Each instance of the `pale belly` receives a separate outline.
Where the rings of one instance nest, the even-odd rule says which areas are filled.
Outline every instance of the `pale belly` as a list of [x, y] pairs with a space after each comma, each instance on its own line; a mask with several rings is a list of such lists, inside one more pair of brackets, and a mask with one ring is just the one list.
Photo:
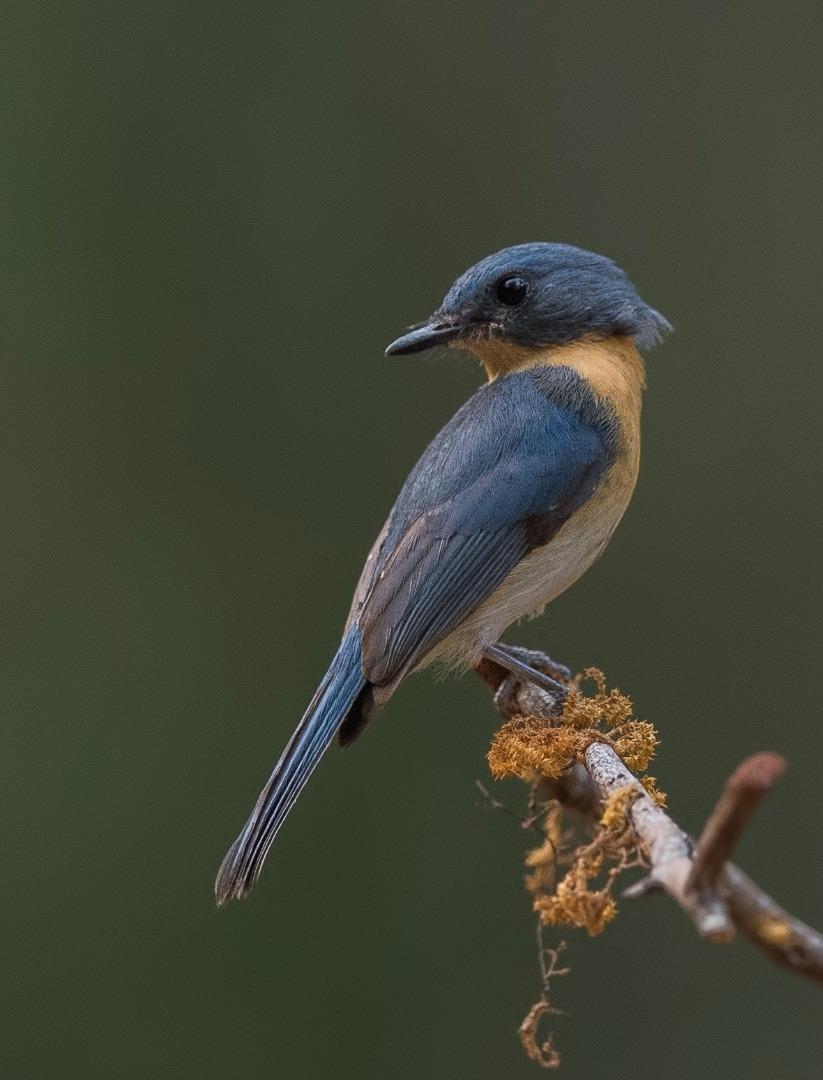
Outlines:
[[637, 464], [635, 460], [620, 462], [592, 497], [557, 533], [548, 544], [533, 551], [513, 570], [489, 598], [426, 657], [421, 667], [436, 661], [462, 666], [475, 662], [486, 646], [495, 643], [509, 626], [522, 619], [540, 614], [546, 605], [579, 579], [602, 553], [628, 506], [637, 478]]

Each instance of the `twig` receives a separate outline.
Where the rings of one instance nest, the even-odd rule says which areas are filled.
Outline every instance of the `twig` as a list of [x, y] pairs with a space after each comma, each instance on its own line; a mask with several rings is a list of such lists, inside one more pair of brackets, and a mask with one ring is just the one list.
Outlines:
[[734, 864], [728, 863], [724, 870], [722, 883], [730, 914], [740, 933], [759, 947], [771, 960], [813, 980], [823, 983], [823, 935], [790, 914]]
[[566, 1015], [553, 1005], [550, 998], [551, 982], [553, 978], [567, 975], [571, 969], [559, 967], [559, 956], [566, 946], [566, 942], [560, 942], [556, 949], [546, 947], [543, 938], [543, 927], [538, 919], [537, 926], [537, 943], [542, 989], [540, 998], [534, 1003], [519, 1026], [518, 1033], [522, 1045], [528, 1057], [536, 1064], [546, 1069], [554, 1069], [560, 1066], [560, 1057], [555, 1047], [553, 1030], [543, 1041], [539, 1041], [539, 1031], [541, 1023], [545, 1017]]
[[507, 816], [516, 820], [522, 829], [535, 831], [543, 840], [544, 835], [537, 822], [546, 810], [525, 816], [518, 814], [501, 801], [494, 797], [488, 789], [479, 779], [475, 779], [475, 786], [490, 808], [503, 813]]
[[[610, 745], [597, 741], [586, 748], [583, 761], [560, 780], [548, 782], [547, 794], [593, 818], [611, 793], [629, 785], [636, 793], [627, 813], [639, 846], [650, 867], [648, 874], [623, 894], [637, 898], [661, 888], [687, 913], [704, 939], [717, 942], [729, 941], [737, 931], [761, 948], [771, 959], [808, 978], [823, 983], [823, 935], [791, 915], [732, 863], [727, 861], [757, 805], [786, 767], [778, 754], [759, 754], [746, 759], [730, 778], [695, 847], [691, 839], [652, 798]], [[518, 683], [507, 696], [495, 692], [495, 705], [505, 720], [518, 711], [551, 721], [555, 700], [537, 687]], [[478, 672], [494, 692], [501, 690], [491, 666]], [[575, 792], [573, 801], [564, 799], [564, 792]], [[573, 770], [573, 783], [564, 782]]]
[[716, 887], [723, 869], [734, 850], [754, 811], [764, 796], [786, 769], [786, 761], [777, 754], [765, 752], [749, 756], [729, 777], [723, 791], [707, 821], [695, 849], [692, 867], [687, 886], [695, 890]]

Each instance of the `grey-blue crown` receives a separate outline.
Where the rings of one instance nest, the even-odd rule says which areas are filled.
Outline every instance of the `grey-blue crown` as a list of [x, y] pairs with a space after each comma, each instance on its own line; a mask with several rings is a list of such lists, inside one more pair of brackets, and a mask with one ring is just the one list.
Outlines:
[[[672, 327], [661, 314], [644, 302], [624, 272], [611, 260], [601, 255], [561, 243], [534, 242], [509, 247], [479, 261], [456, 280], [432, 318], [431, 323], [460, 323], [465, 327], [484, 327], [518, 343], [530, 346], [567, 343], [587, 335], [598, 336], [623, 335], [633, 337], [639, 346], [647, 348], [656, 344]], [[500, 298], [502, 284], [511, 279], [520, 279], [526, 288], [522, 302], [506, 304]]]

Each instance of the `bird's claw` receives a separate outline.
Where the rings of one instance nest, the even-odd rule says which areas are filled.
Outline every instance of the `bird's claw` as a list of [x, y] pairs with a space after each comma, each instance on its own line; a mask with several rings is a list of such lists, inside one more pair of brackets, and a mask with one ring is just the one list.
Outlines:
[[494, 704], [502, 714], [508, 717], [531, 712], [546, 712], [546, 696], [551, 699], [548, 716], [556, 717], [562, 714], [568, 695], [568, 683], [571, 679], [571, 673], [568, 668], [555, 662], [544, 654], [523, 648], [496, 644], [487, 648], [484, 653], [485, 657], [507, 672], [498, 686], [494, 696]]
[[[568, 688], [559, 683], [550, 691], [527, 680], [526, 676], [515, 674], [508, 674], [500, 684], [493, 697], [493, 703], [500, 714], [508, 718], [533, 712], [556, 718], [562, 715], [568, 696]], [[546, 708], [546, 697], [551, 696], [552, 702], [550, 708]]]

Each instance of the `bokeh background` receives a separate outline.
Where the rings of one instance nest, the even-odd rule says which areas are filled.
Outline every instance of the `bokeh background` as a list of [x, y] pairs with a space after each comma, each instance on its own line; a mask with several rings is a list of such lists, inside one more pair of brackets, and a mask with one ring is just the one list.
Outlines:
[[[475, 794], [495, 717], [477, 681], [411, 680], [352, 752], [331, 752], [279, 840], [250, 902], [214, 911], [212, 875], [331, 656], [362, 560], [406, 472], [431, 436], [481, 379], [471, 360], [451, 354], [385, 361], [381, 348], [406, 325], [427, 314], [458, 271], [495, 248], [527, 239], [563, 239], [613, 255], [678, 331], [650, 360], [642, 482], [606, 557], [541, 620], [509, 634], [578, 665], [600, 664], [665, 736], [655, 768], [679, 821], [696, 831], [728, 772], [748, 751], [778, 749], [791, 767], [743, 842], [739, 861], [801, 917], [823, 924], [821, 648], [821, 110], [819, 5], [492, 2], [454, 3], [26, 3], [6, 5], [0, 51], [2, 121], [1, 320], [2, 631], [3, 1077], [525, 1079], [539, 1074], [518, 1048], [515, 1027], [539, 990], [531, 912], [520, 881], [524, 835]], [[572, 974], [557, 986], [557, 1034], [568, 1076], [810, 1078], [822, 1074], [823, 1004], [819, 989], [775, 969], [747, 946], [705, 947], [669, 902], [630, 904], [599, 940], [569, 936]]]

